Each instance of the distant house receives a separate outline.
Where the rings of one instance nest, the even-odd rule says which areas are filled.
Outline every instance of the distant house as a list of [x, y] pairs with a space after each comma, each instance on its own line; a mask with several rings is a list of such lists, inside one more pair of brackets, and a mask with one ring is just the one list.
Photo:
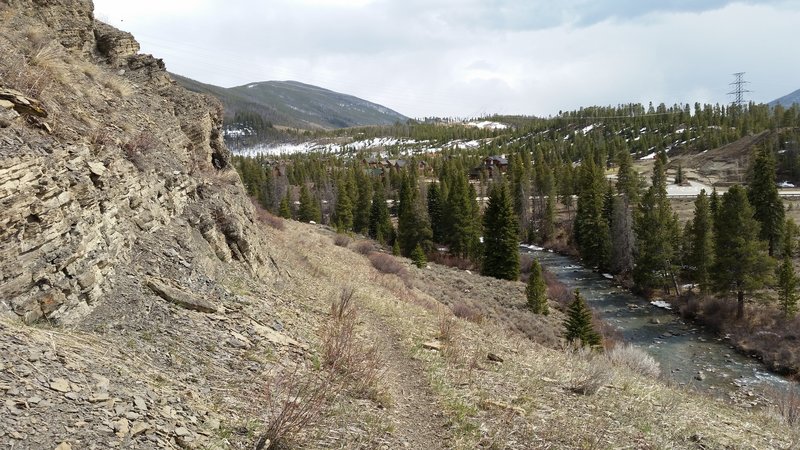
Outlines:
[[484, 158], [482, 164], [470, 170], [469, 175], [469, 179], [480, 179], [484, 172], [489, 179], [493, 178], [495, 173], [505, 173], [508, 169], [508, 160], [501, 156], [489, 156]]
[[362, 161], [362, 165], [372, 168], [378, 167], [379, 165], [379, 161], [378, 159], [374, 157], [369, 157], [371, 158], [363, 158]]
[[495, 168], [495, 167], [499, 169], [501, 173], [505, 173], [508, 168], [508, 160], [501, 156], [489, 156], [483, 159], [484, 166], [488, 169]]

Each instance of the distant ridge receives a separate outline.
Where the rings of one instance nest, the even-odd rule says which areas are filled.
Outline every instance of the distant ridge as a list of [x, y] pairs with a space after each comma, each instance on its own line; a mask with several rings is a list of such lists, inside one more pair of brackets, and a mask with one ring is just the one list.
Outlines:
[[388, 108], [350, 95], [339, 93], [323, 88], [294, 81], [270, 81], [249, 83], [241, 86], [226, 88], [203, 83], [175, 74], [171, 74], [177, 82], [192, 91], [210, 94], [218, 98], [226, 108], [226, 119], [231, 120], [240, 112], [257, 113], [274, 125], [302, 129], [331, 129], [372, 125], [387, 125], [408, 120], [405, 116]]
[[794, 104], [800, 104], [800, 89], [779, 98], [772, 101], [767, 104], [772, 107], [780, 105], [786, 108], [790, 107]]

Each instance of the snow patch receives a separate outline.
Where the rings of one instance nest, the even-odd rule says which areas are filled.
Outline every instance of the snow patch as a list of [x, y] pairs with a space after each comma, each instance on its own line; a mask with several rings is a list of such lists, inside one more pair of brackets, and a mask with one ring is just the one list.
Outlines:
[[670, 310], [672, 309], [672, 305], [665, 301], [661, 300], [656, 300], [649, 302], [653, 305], [657, 307], [665, 309]]

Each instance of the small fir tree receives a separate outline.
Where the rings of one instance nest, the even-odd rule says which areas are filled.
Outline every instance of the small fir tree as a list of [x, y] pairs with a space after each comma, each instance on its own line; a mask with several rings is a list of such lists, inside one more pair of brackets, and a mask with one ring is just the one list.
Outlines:
[[532, 311], [537, 314], [548, 315], [549, 311], [546, 294], [547, 290], [543, 275], [541, 266], [538, 260], [534, 260], [531, 266], [531, 270], [526, 289], [527, 302]]
[[279, 208], [279, 216], [286, 219], [291, 219], [292, 217], [290, 197], [290, 193], [288, 189], [285, 197], [283, 197], [280, 203]]
[[412, 251], [411, 258], [414, 265], [419, 268], [425, 268], [427, 265], [427, 261], [425, 253], [421, 245], [417, 244], [414, 250]]
[[575, 290], [575, 298], [568, 308], [567, 317], [564, 323], [565, 327], [565, 337], [569, 343], [577, 341], [582, 346], [599, 347], [602, 343], [602, 339], [599, 333], [595, 331], [592, 325], [592, 314], [578, 290]]

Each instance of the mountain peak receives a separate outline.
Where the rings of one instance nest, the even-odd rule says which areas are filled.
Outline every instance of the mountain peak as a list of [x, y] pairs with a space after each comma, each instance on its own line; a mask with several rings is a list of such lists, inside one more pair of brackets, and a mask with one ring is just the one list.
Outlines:
[[325, 88], [293, 80], [275, 80], [254, 82], [234, 87], [227, 88], [204, 84], [178, 75], [173, 75], [178, 82], [192, 91], [208, 93], [218, 98], [225, 106], [226, 116], [233, 117], [238, 112], [255, 112], [274, 125], [305, 129], [330, 129], [374, 125], [386, 125], [409, 120], [405, 116], [384, 106], [350, 95], [336, 92]]

